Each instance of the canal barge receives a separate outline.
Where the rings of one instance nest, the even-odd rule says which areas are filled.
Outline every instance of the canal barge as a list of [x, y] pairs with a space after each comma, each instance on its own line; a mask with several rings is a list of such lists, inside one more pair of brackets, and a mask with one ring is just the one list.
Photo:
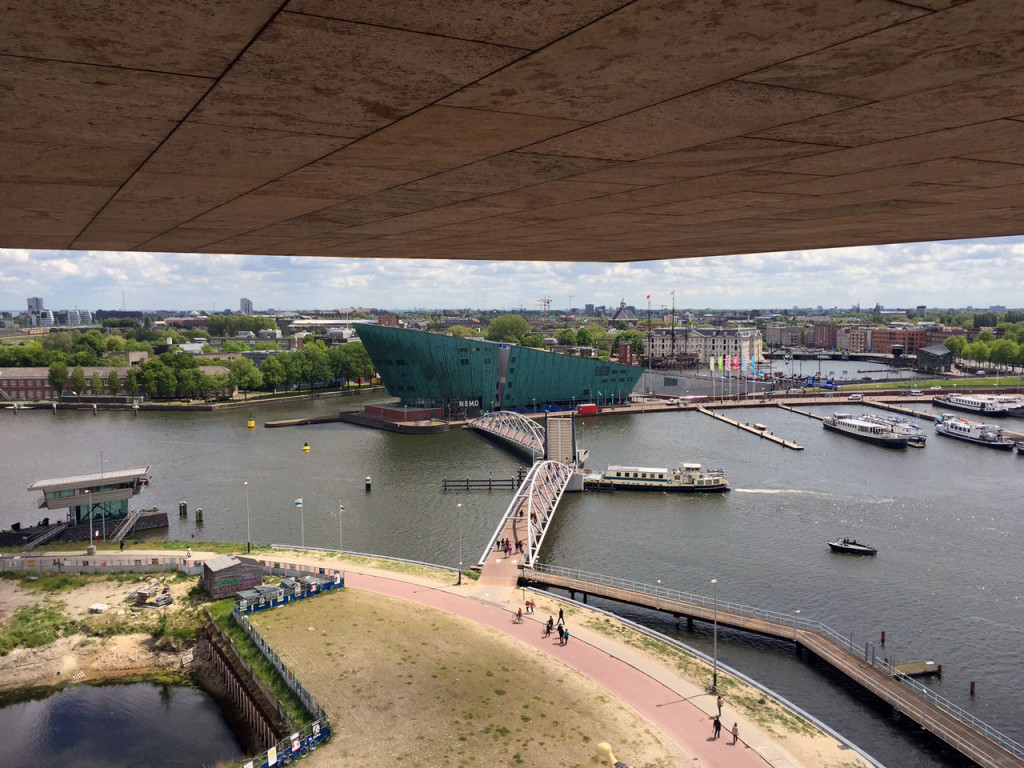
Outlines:
[[597, 490], [622, 490], [684, 492], [723, 492], [729, 490], [726, 474], [722, 469], [706, 470], [698, 463], [685, 463], [680, 468], [640, 467], [611, 465], [605, 471], [588, 473], [584, 478], [584, 487]]
[[892, 448], [905, 448], [909, 443], [908, 437], [904, 434], [898, 434], [890, 425], [877, 423], [849, 413], [835, 413], [823, 420], [823, 427], [827, 430], [833, 431], [853, 437], [874, 444]]
[[941, 414], [936, 420], [935, 429], [938, 434], [970, 442], [994, 449], [1010, 451], [1014, 449], [1015, 441], [1005, 435], [1002, 428], [997, 425], [987, 424], [976, 422], [946, 414]]
[[992, 416], [1003, 416], [1008, 414], [1011, 408], [1010, 403], [994, 395], [980, 394], [951, 394], [947, 396], [933, 398], [933, 404], [962, 411]]
[[909, 446], [924, 447], [926, 443], [927, 433], [921, 426], [908, 420], [905, 416], [890, 414], [867, 414], [861, 414], [858, 418], [889, 427], [896, 433], [907, 437]]

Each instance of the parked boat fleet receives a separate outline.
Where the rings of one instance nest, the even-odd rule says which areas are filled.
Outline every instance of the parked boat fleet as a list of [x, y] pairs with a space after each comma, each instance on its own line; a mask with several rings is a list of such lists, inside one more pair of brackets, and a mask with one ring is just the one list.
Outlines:
[[1024, 398], [1012, 395], [966, 394], [951, 394], [933, 398], [933, 404], [958, 410], [991, 416], [1007, 416], [1024, 417]]

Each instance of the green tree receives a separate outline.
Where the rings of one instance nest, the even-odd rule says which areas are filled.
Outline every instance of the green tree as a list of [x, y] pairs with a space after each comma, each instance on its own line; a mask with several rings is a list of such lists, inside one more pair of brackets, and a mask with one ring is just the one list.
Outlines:
[[579, 346], [594, 346], [594, 339], [590, 332], [585, 328], [579, 328], [576, 333], [576, 344]]
[[70, 385], [73, 391], [79, 395], [83, 393], [86, 387], [86, 377], [83, 369], [79, 364], [72, 369], [70, 376]]
[[103, 388], [103, 382], [102, 377], [99, 371], [94, 371], [90, 379], [90, 389], [93, 395], [97, 395], [102, 394]]
[[448, 329], [452, 336], [459, 338], [463, 338], [469, 336], [472, 332], [470, 328], [462, 325], [451, 325]]
[[1020, 346], [1011, 340], [1005, 338], [993, 341], [989, 347], [990, 357], [991, 361], [995, 364], [1005, 366], [1014, 364], [1020, 354]]
[[251, 359], [245, 358], [239, 358], [229, 362], [227, 366], [229, 370], [228, 379], [229, 383], [244, 392], [247, 399], [247, 392], [262, 387], [262, 375]]
[[523, 347], [543, 348], [546, 346], [542, 335], [535, 333], [527, 334], [522, 337], [519, 342]]
[[136, 369], [133, 368], [127, 371], [125, 379], [125, 389], [128, 394], [133, 397], [139, 392], [139, 378]]
[[957, 357], [963, 357], [962, 352], [967, 343], [967, 337], [956, 335], [945, 338], [947, 339], [942, 344]]
[[67, 385], [69, 380], [69, 373], [67, 365], [62, 362], [54, 362], [49, 366], [48, 375], [48, 381], [54, 392], [57, 392], [58, 400], [62, 399], [63, 392]]
[[273, 391], [285, 384], [287, 380], [287, 371], [280, 355], [270, 355], [263, 363], [260, 368], [265, 388]]
[[644, 354], [646, 335], [639, 331], [624, 331], [619, 333], [614, 337], [612, 351], [616, 352], [621, 344], [628, 342], [631, 344], [634, 355], [640, 355]]
[[530, 326], [526, 319], [517, 314], [504, 314], [494, 319], [488, 327], [485, 336], [490, 341], [513, 343], [518, 343], [525, 336], [530, 333]]
[[983, 342], [976, 341], [966, 345], [963, 349], [962, 353], [962, 357], [968, 360], [979, 362], [985, 362], [989, 360], [989, 350], [988, 345]]
[[115, 395], [119, 394], [121, 387], [121, 382], [117, 371], [112, 369], [108, 374], [107, 383], [110, 394]]
[[977, 334], [975, 341], [990, 343], [995, 340], [995, 336], [993, 332], [989, 330], [983, 330]]
[[227, 340], [221, 343], [221, 351], [227, 353], [238, 353], [248, 351], [249, 347], [246, 343], [238, 341]]
[[556, 340], [560, 346], [574, 346], [577, 342], [577, 334], [572, 330], [568, 328], [562, 328], [556, 334]]

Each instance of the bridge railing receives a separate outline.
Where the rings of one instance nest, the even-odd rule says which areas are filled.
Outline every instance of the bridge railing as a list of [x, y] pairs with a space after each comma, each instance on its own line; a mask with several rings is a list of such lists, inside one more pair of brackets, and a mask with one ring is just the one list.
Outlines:
[[794, 642], [798, 629], [817, 633], [889, 676], [899, 681], [902, 685], [1018, 757], [1024, 759], [1024, 746], [981, 720], [955, 703], [937, 694], [926, 686], [904, 675], [897, 675], [891, 661], [878, 658], [868, 651], [868, 644], [860, 648], [854, 645], [852, 636], [845, 636], [819, 621], [808, 619], [799, 615], [779, 612], [716, 599], [708, 596], [592, 572], [539, 563], [535, 563], [531, 568], [536, 572], [561, 578], [599, 584], [650, 596], [656, 603], [660, 600], [674, 600], [699, 606], [711, 612], [727, 613], [758, 619], [793, 628]]

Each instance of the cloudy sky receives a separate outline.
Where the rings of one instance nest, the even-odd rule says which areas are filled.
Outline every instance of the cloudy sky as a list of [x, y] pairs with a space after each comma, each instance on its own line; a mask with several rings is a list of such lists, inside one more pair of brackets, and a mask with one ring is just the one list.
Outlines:
[[424, 308], [539, 309], [538, 299], [550, 298], [552, 310], [588, 304], [617, 306], [620, 300], [645, 308], [648, 294], [653, 308], [675, 304], [677, 308], [786, 308], [794, 306], [848, 307], [854, 305], [954, 307], [1024, 306], [1024, 237], [880, 246], [616, 264], [594, 263], [347, 259], [115, 252], [0, 250], [0, 310], [25, 310], [27, 297], [42, 297], [47, 309], [238, 310], [240, 297], [250, 297], [256, 309], [332, 309], [357, 306], [399, 310]]

